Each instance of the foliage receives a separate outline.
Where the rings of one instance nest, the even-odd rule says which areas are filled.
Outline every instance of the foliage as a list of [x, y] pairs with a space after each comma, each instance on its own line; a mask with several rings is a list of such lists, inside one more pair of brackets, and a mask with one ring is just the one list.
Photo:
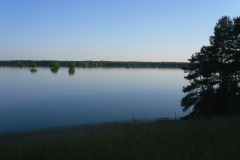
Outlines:
[[[102, 67], [106, 68], [111, 67], [126, 68], [124, 67], [137, 68], [178, 68], [185, 67], [190, 63], [186, 62], [141, 62], [133, 61], [135, 62], [116, 61], [72, 61], [54, 61], [58, 63], [60, 67], [68, 67], [68, 65], [70, 62], [75, 63], [76, 67], [81, 67], [85, 68], [92, 67]], [[34, 63], [35, 63], [39, 66], [46, 67], [48, 67], [52, 65], [53, 61], [48, 60], [41, 61], [21, 60], [21, 64], [22, 62], [25, 66], [29, 66], [29, 64]], [[13, 61], [0, 61], [0, 66], [18, 66], [18, 62], [20, 61], [11, 60]]]
[[47, 129], [33, 132], [0, 135], [0, 160], [16, 159], [20, 160], [29, 159], [43, 160], [48, 159], [79, 159], [90, 160], [94, 159], [101, 160], [116, 159], [143, 160], [152, 159], [150, 160], [165, 159], [216, 159], [220, 160], [233, 159], [240, 159], [240, 128], [240, 117], [239, 116], [221, 117], [217, 117], [212, 119], [206, 120], [205, 119], [192, 121], [141, 121], [135, 120], [121, 123], [116, 122], [92, 125], [75, 126], [68, 128]]
[[83, 62], [82, 66], [84, 67], [82, 68], [87, 68], [89, 66], [88, 62]]
[[69, 68], [69, 70], [75, 70], [75, 66], [76, 67], [74, 62], [69, 62], [68, 66]]
[[24, 63], [23, 63], [19, 61], [16, 63], [18, 63], [18, 67], [21, 68], [25, 66]]
[[57, 70], [61, 67], [60, 66], [59, 62], [52, 62], [51, 67], [50, 65], [51, 69], [56, 70]]
[[35, 68], [37, 67], [37, 64], [36, 63], [32, 63], [31, 62], [30, 67]]
[[240, 99], [236, 98], [240, 92], [240, 43], [240, 18], [238, 17], [231, 20], [231, 18], [224, 16], [219, 20], [214, 29], [214, 36], [210, 36], [210, 46], [203, 46], [200, 51], [192, 55], [193, 56], [189, 59], [190, 63], [187, 67], [183, 67], [184, 71], [189, 74], [185, 78], [191, 83], [187, 86], [183, 87], [183, 92], [187, 93], [185, 97], [182, 98], [181, 103], [183, 107], [183, 111], [187, 111], [193, 107], [191, 113], [183, 118], [198, 117], [210, 117], [214, 115], [224, 115], [234, 113], [240, 110], [238, 109], [233, 109], [231, 106], [231, 99], [240, 100]]
[[130, 63], [126, 63], [125, 66], [126, 68], [130, 68]]

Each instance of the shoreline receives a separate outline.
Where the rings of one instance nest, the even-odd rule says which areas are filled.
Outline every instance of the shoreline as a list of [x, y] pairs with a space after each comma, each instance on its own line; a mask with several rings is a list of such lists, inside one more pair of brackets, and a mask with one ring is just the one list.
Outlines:
[[88, 159], [227, 159], [240, 159], [240, 142], [236, 139], [240, 139], [240, 119], [239, 115], [230, 115], [232, 116], [216, 117], [211, 119], [185, 120], [170, 120], [140, 121], [136, 120], [121, 122], [123, 123], [115, 122], [101, 123], [97, 125], [85, 125], [66, 128], [52, 128], [34, 132], [15, 134], [0, 135], [0, 159]]

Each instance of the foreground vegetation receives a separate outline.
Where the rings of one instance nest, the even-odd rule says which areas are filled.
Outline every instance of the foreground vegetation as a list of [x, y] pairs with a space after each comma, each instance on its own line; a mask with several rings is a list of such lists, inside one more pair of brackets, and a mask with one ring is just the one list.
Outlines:
[[159, 159], [240, 159], [240, 116], [230, 116], [228, 117], [218, 117], [209, 119], [182, 121], [175, 120], [137, 121], [136, 120], [120, 123], [116, 122], [93, 125], [78, 126], [67, 128], [48, 129], [25, 133], [21, 133], [0, 135], [0, 159], [50, 159], [125, 159], [136, 159], [141, 160], [152, 159], [150, 160]]

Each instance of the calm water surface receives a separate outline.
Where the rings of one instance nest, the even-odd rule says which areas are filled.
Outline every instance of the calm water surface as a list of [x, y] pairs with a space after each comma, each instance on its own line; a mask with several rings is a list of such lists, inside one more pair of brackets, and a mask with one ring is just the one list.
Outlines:
[[136, 69], [114, 68], [107, 69], [103, 68], [90, 68], [86, 69], [80, 68], [76, 68], [75, 72], [71, 76], [68, 72], [68, 68], [60, 68], [58, 72], [54, 73], [48, 68], [37, 68], [37, 72], [30, 72], [30, 68], [19, 68], [1, 67], [0, 70], [0, 125], [0, 132], [9, 132], [44, 128], [49, 127], [74, 125], [88, 123], [96, 123], [110, 121], [118, 121], [134, 119], [152, 119], [164, 117], [175, 118], [175, 111], [177, 117], [188, 114], [183, 112], [180, 106], [180, 101], [183, 96], [182, 87], [188, 83], [184, 78], [185, 75], [181, 69]]

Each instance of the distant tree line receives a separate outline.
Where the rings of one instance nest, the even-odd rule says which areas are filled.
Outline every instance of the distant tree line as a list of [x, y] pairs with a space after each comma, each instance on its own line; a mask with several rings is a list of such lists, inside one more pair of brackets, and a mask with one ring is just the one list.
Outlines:
[[30, 67], [31, 64], [34, 63], [41, 67], [53, 67], [53, 63], [55, 66], [56, 62], [60, 65], [57, 67], [69, 67], [69, 64], [74, 63], [76, 67], [90, 68], [97, 67], [101, 67], [106, 68], [110, 67], [129, 68], [180, 68], [185, 67], [190, 63], [186, 62], [134, 62], [114, 61], [61, 61], [43, 60], [39, 61], [27, 60], [12, 60], [8, 61], [0, 61], [0, 66], [19, 67]]

